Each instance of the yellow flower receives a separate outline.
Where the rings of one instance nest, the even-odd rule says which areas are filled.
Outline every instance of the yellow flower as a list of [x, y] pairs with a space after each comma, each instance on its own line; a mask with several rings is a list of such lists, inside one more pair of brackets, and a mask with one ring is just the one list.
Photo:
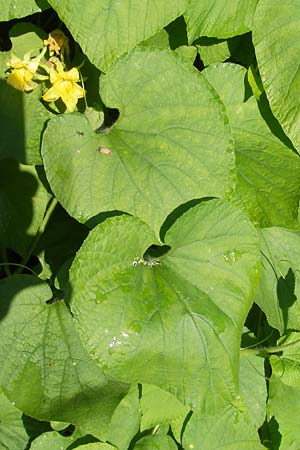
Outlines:
[[28, 53], [23, 60], [14, 55], [12, 57], [7, 63], [8, 66], [14, 70], [8, 75], [7, 82], [9, 84], [15, 88], [22, 91], [31, 91], [38, 85], [32, 80], [38, 68], [39, 64], [39, 60], [30, 60]]
[[76, 83], [79, 81], [79, 73], [77, 68], [75, 67], [68, 71], [64, 71], [62, 63], [58, 59], [55, 64], [57, 68], [50, 68], [50, 81], [53, 86], [49, 89], [46, 92], [42, 97], [45, 101], [49, 102], [53, 102], [61, 98], [67, 108], [68, 112], [73, 112], [75, 108], [79, 98], [84, 98], [85, 92], [83, 88]]
[[7, 66], [14, 70], [12, 70], [7, 79], [7, 83], [19, 90], [24, 91], [30, 91], [34, 89], [38, 84], [32, 80], [35, 78], [41, 80], [45, 78], [45, 77], [36, 73], [40, 64], [41, 60], [45, 54], [47, 49], [45, 47], [37, 57], [31, 59], [32, 50], [25, 54], [23, 60], [18, 57], [12, 53], [11, 59], [7, 62]]

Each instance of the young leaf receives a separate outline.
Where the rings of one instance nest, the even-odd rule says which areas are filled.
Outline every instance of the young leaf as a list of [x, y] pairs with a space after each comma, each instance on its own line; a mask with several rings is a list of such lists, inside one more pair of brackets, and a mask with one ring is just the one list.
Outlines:
[[275, 226], [298, 227], [298, 207], [300, 192], [300, 159], [278, 139], [272, 133], [260, 115], [256, 100], [253, 96], [245, 102], [245, 82], [246, 70], [240, 66], [231, 64], [217, 64], [207, 68], [204, 73], [208, 80], [217, 91], [225, 105], [234, 137], [237, 173], [237, 183], [236, 190], [233, 196], [233, 201], [243, 207], [248, 213], [249, 217], [256, 225], [265, 226]]
[[77, 254], [70, 271], [70, 283], [72, 287], [71, 305], [81, 336], [89, 351], [102, 367], [115, 378], [128, 382], [137, 382], [153, 384], [169, 391], [190, 406], [200, 405], [208, 411], [218, 410], [231, 399], [237, 388], [240, 336], [242, 326], [256, 289], [259, 273], [259, 261], [257, 233], [240, 211], [223, 201], [212, 201], [194, 207], [184, 214], [166, 234], [165, 244], [171, 246], [171, 250], [161, 258], [160, 262], [142, 259], [144, 252], [154, 240], [154, 236], [146, 225], [134, 218], [122, 216], [111, 219], [93, 229]]
[[53, 296], [48, 286], [37, 278], [29, 275], [20, 275], [11, 277], [0, 282], [1, 305], [0, 314], [2, 318], [0, 325], [0, 384], [10, 400], [15, 402], [16, 406], [30, 416], [43, 420], [65, 421], [78, 425], [87, 432], [104, 439], [113, 412], [128, 389], [125, 385], [111, 381], [105, 377], [101, 371], [87, 355], [75, 330], [69, 311], [63, 302], [45, 304]]
[[[119, 119], [106, 134], [97, 134], [93, 132], [83, 115], [75, 114], [58, 117], [50, 121], [44, 134], [42, 154], [48, 179], [55, 194], [70, 215], [83, 222], [102, 211], [120, 210], [133, 214], [148, 223], [157, 233], [162, 222], [168, 214], [180, 204], [192, 199], [207, 196], [223, 197], [234, 187], [234, 159], [230, 132], [221, 103], [203, 76], [181, 58], [170, 51], [152, 51], [146, 48], [137, 50], [116, 62], [101, 82], [101, 96], [106, 105], [121, 110]], [[110, 150], [111, 155], [101, 152], [102, 147]]]
[[258, 4], [255, 15], [253, 27], [253, 37], [258, 66], [263, 84], [273, 113], [296, 148], [300, 150], [300, 107], [299, 94], [300, 84], [299, 59], [300, 43], [298, 38], [299, 32], [300, 14], [299, 5], [297, 0], [291, 0], [287, 2], [282, 2], [279, 0], [261, 0]]
[[181, 15], [187, 8], [188, 0], [150, 0], [125, 0], [118, 2], [111, 0], [101, 0], [96, 3], [92, 0], [86, 0], [84, 6], [84, 15], [76, 0], [48, 0], [71, 32], [74, 38], [80, 45], [83, 51], [95, 66], [105, 73], [116, 58], [132, 49], [138, 44], [154, 35], [169, 23]]

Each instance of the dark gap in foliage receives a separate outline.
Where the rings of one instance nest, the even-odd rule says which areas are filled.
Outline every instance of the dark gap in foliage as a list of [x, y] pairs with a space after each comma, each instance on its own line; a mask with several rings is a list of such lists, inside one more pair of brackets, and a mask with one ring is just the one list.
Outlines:
[[105, 107], [104, 110], [104, 122], [96, 132], [101, 134], [103, 133], [107, 133], [112, 126], [116, 123], [120, 115], [119, 110], [114, 108], [109, 108]]
[[71, 444], [68, 446], [67, 450], [71, 450], [83, 445], [91, 443], [100, 442], [99, 439], [98, 439], [93, 436], [89, 434], [88, 435], [81, 437], [77, 439]]
[[284, 277], [282, 276], [278, 279], [277, 284], [277, 294], [279, 306], [282, 311], [284, 326], [284, 333], [288, 332], [287, 331], [287, 327], [289, 310], [293, 304], [297, 301], [297, 297], [295, 294], [295, 277], [294, 273], [290, 267], [287, 273]]
[[188, 40], [187, 35], [186, 24], [183, 16], [180, 16], [172, 22], [165, 27], [165, 29], [167, 32], [169, 36], [169, 44], [171, 49], [174, 50], [179, 47], [184, 45], [188, 45]]
[[248, 31], [248, 33], [228, 39], [228, 46], [231, 56], [225, 62], [230, 62], [241, 65], [247, 68], [252, 64], [256, 62], [255, 52], [252, 40], [252, 33]]
[[258, 431], [262, 443], [267, 449], [272, 450], [279, 450], [282, 438], [282, 436], [280, 432], [279, 431], [279, 425], [275, 417], [273, 415], [269, 422], [267, 418], [262, 426]]
[[46, 432], [53, 431], [51, 427], [49, 422], [41, 421], [38, 420], [26, 415], [23, 412], [22, 417], [22, 419], [23, 425], [29, 437], [29, 440], [27, 445], [25, 449], [23, 450], [29, 450], [31, 446], [32, 441], [38, 437], [40, 435]]
[[69, 437], [70, 436], [74, 433], [75, 429], [75, 426], [71, 424], [69, 425], [64, 429], [57, 432], [59, 433], [59, 434], [65, 437]]
[[193, 413], [192, 409], [187, 415], [184, 420], [183, 423], [180, 435], [181, 442], [182, 441], [185, 430], [188, 423]]
[[265, 91], [260, 97], [258, 101], [258, 107], [261, 115], [263, 119], [269, 128], [271, 132], [289, 148], [298, 155], [298, 154], [289, 138], [287, 137], [278, 121], [274, 116], [271, 110]]
[[247, 73], [246, 72], [244, 79], [244, 97], [243, 101], [244, 103], [247, 102], [248, 99], [253, 96], [253, 93], [250, 85], [248, 79]]
[[1, 255], [0, 278], [5, 278], [10, 275], [14, 274], [16, 272], [21, 272], [24, 274], [31, 274], [32, 276], [32, 271], [35, 271], [35, 268], [40, 266], [39, 260], [36, 256], [32, 255], [29, 259], [24, 267], [22, 265], [23, 257], [12, 249], [11, 248], [1, 249]]
[[52, 291], [52, 296], [50, 299], [46, 300], [46, 304], [50, 305], [54, 303], [56, 303], [63, 300], [64, 294], [62, 290], [55, 287], [53, 283], [48, 283]]
[[167, 232], [172, 226], [180, 216], [181, 216], [187, 211], [191, 208], [200, 203], [213, 199], [213, 197], [204, 197], [202, 198], [194, 199], [180, 205], [169, 214], [165, 220], [161, 227], [160, 233], [160, 237], [163, 243], [166, 234]]
[[254, 334], [256, 339], [256, 343], [259, 348], [260, 344], [263, 347], [275, 346], [277, 341], [280, 336], [279, 331], [274, 328], [270, 326], [264, 313], [256, 303], [253, 303], [245, 322], [245, 326]]
[[194, 65], [194, 67], [198, 69], [200, 71], [204, 70], [205, 66], [204, 63], [201, 58], [199, 54], [200, 53], [197, 53], [196, 58], [193, 65]]
[[168, 253], [171, 248], [170, 246], [166, 245], [159, 246], [154, 244], [155, 245], [151, 245], [145, 252], [143, 256], [143, 259], [146, 261], [153, 258], [158, 258]]
[[138, 395], [139, 401], [142, 397], [142, 384], [140, 383], [138, 383]]

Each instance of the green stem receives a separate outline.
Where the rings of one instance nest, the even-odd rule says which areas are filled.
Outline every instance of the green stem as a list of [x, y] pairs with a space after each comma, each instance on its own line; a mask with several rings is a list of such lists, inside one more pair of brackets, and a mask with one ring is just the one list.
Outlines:
[[19, 273], [22, 271], [21, 268], [22, 266], [26, 266], [27, 263], [34, 251], [40, 239], [40, 238], [44, 232], [47, 224], [58, 202], [56, 198], [52, 197], [48, 208], [41, 224], [39, 227], [37, 232], [33, 239], [28, 251], [26, 255], [23, 259], [20, 265], [20, 270], [18, 270], [14, 273]]
[[[35, 275], [38, 276], [38, 274], [32, 270], [32, 269], [27, 266], [22, 265], [22, 264], [10, 262], [6, 262], [8, 263], [0, 263], [0, 266], [13, 266], [20, 267], [27, 270], [31, 272]], [[10, 271], [9, 270], [9, 274], [8, 276], [12, 275]]]
[[287, 347], [291, 347], [297, 343], [300, 342], [300, 338], [296, 340], [287, 344], [285, 344], [277, 346], [269, 347], [256, 348], [248, 349], [250, 348], [240, 349], [240, 350], [242, 354], [247, 355], [257, 355], [261, 354], [261, 355], [265, 354], [268, 355], [279, 352], [284, 351]]

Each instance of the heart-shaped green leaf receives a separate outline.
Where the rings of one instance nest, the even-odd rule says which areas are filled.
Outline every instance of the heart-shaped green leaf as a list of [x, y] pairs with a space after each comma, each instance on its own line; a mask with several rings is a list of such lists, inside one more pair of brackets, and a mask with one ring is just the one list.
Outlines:
[[241, 329], [255, 292], [259, 273], [259, 256], [256, 230], [239, 211], [226, 202], [215, 200], [194, 207], [184, 214], [166, 234], [165, 243], [172, 249], [158, 260], [143, 258], [144, 251], [155, 241], [155, 236], [147, 226], [135, 218], [124, 216], [109, 219], [92, 230], [75, 258], [70, 271], [70, 284], [72, 288], [71, 307], [77, 322], [81, 336], [93, 358], [112, 376], [123, 381], [155, 384], [173, 393], [188, 405], [202, 407], [209, 411], [216, 411], [229, 402], [236, 393], [239, 365], [239, 350]]
[[220, 101], [203, 76], [187, 63], [170, 51], [152, 51], [146, 48], [137, 50], [126, 57], [119, 60], [101, 82], [101, 96], [108, 107], [120, 109], [120, 118], [107, 134], [97, 134], [93, 132], [83, 115], [75, 114], [58, 117], [50, 121], [44, 135], [42, 153], [48, 180], [55, 194], [69, 214], [81, 221], [85, 221], [104, 210], [124, 210], [146, 221], [157, 233], [165, 217], [180, 204], [192, 199], [207, 196], [223, 197], [234, 185], [234, 158], [229, 127]]

